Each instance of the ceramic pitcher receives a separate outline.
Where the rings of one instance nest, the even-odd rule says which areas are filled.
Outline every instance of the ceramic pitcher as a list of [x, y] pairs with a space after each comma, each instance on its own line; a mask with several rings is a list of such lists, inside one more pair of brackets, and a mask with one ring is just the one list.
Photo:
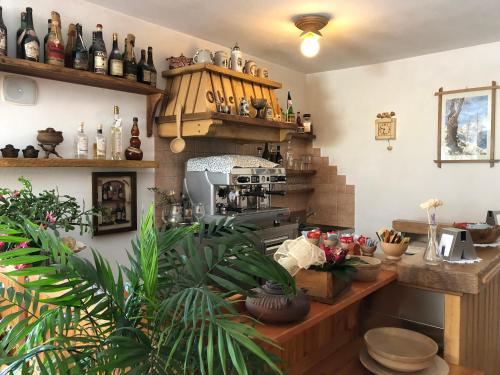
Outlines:
[[231, 52], [230, 65], [231, 69], [240, 72], [244, 71], [243, 70], [243, 62], [242, 53], [237, 43], [236, 44], [232, 49]]
[[254, 60], [249, 60], [245, 62], [244, 70], [243, 68], [244, 73], [249, 74], [255, 76], [257, 75], [257, 66]]
[[206, 49], [198, 49], [195, 54], [193, 58], [193, 62], [196, 64], [201, 63], [213, 63], [213, 57], [212, 52]]

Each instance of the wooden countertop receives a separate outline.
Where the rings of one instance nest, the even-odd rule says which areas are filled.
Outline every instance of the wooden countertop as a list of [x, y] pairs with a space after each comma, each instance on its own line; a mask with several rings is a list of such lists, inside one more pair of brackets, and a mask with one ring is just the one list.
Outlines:
[[396, 272], [387, 270], [382, 270], [379, 275], [377, 280], [373, 282], [353, 282], [351, 289], [341, 296], [335, 304], [331, 305], [311, 301], [311, 309], [307, 317], [303, 321], [296, 323], [280, 325], [274, 325], [266, 324], [256, 326], [259, 332], [279, 343], [283, 343], [289, 340], [327, 318], [335, 314], [349, 306], [359, 301], [368, 295], [396, 280], [397, 276]]
[[[472, 264], [454, 264], [443, 262], [442, 264], [435, 266], [425, 264], [423, 260], [423, 253], [425, 249], [425, 244], [417, 242], [410, 245], [407, 252], [416, 254], [412, 255], [403, 255], [402, 259], [395, 265], [384, 265], [384, 268], [397, 271], [399, 282], [440, 291], [459, 294], [464, 293], [478, 294], [483, 286], [491, 280], [500, 269], [500, 247], [476, 247], [477, 256], [483, 261]], [[377, 252], [377, 257], [386, 258], [382, 252]]]

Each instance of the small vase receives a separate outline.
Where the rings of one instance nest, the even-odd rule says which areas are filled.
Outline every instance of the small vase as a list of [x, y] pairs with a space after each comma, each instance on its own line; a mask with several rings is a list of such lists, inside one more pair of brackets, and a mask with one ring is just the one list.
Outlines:
[[425, 262], [430, 265], [438, 265], [442, 260], [438, 252], [437, 237], [437, 224], [429, 224], [428, 229], [428, 241], [426, 249], [423, 257]]

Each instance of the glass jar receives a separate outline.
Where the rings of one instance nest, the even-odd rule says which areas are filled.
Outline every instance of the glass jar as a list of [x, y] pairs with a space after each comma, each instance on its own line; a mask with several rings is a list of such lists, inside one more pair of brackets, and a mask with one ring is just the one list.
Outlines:
[[437, 237], [437, 224], [428, 224], [428, 241], [426, 249], [423, 257], [426, 264], [433, 265], [439, 265], [442, 260], [438, 252]]

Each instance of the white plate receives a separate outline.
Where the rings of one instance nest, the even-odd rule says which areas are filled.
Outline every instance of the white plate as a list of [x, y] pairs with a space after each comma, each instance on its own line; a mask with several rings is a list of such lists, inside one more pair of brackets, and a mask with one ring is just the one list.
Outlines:
[[[408, 373], [400, 372], [392, 370], [380, 364], [373, 359], [368, 353], [367, 349], [363, 348], [360, 353], [359, 358], [364, 367], [373, 373], [377, 375], [408, 375]], [[427, 368], [423, 370], [411, 373], [411, 375], [448, 375], [449, 371], [449, 367], [447, 363], [440, 357], [436, 355], [432, 361], [432, 364]]]

